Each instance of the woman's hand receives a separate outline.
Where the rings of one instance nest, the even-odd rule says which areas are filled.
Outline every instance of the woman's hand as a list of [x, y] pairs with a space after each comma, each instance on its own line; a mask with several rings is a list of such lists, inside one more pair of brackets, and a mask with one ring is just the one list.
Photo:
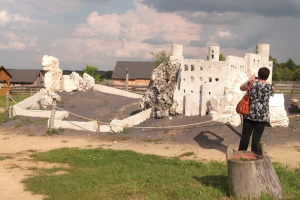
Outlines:
[[255, 80], [256, 75], [254, 73], [249, 79], [249, 81]]

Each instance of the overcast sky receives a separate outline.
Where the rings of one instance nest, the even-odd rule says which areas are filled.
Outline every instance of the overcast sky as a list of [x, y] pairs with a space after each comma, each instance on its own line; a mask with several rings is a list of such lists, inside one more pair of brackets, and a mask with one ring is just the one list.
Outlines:
[[149, 52], [165, 50], [171, 52], [171, 44], [182, 44], [184, 48], [184, 57], [204, 59], [208, 53], [208, 45], [220, 45], [221, 53], [225, 56], [229, 55], [244, 56], [245, 52], [255, 53], [255, 45], [259, 43], [270, 43], [270, 54], [280, 62], [285, 62], [291, 57], [297, 65], [300, 65], [300, 0], [294, 0], [146, 0], [39, 0], [0, 0], [0, 64], [9, 69], [42, 69], [41, 64], [43, 55], [50, 55], [59, 59], [61, 69], [68, 70], [82, 70], [86, 64], [95, 66], [102, 70], [113, 70], [117, 60], [131, 60], [148, 61], [152, 59]]

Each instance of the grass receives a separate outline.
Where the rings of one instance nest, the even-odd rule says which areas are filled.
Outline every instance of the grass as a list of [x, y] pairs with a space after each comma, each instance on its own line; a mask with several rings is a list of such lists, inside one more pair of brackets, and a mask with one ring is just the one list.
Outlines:
[[49, 118], [42, 118], [32, 119], [28, 117], [25, 118], [25, 119], [20, 122], [18, 122], [15, 124], [15, 128], [18, 128], [28, 124], [40, 125], [45, 123], [48, 119]]
[[4, 157], [0, 157], [0, 161], [7, 159], [14, 159], [10, 156], [6, 156]]
[[[16, 103], [17, 103], [29, 97], [29, 95], [16, 95], [18, 96], [13, 96], [14, 101], [16, 101]], [[6, 96], [0, 96], [0, 107], [6, 108]], [[4, 113], [0, 113], [0, 127], [1, 125], [1, 124], [6, 122], [7, 118], [6, 120], [6, 114]], [[15, 104], [11, 99], [9, 102], [9, 106], [11, 106], [15, 105]]]
[[52, 135], [56, 135], [61, 134], [59, 133], [64, 131], [64, 129], [60, 127], [61, 128], [57, 129], [54, 128], [50, 130], [49, 128], [46, 132], [46, 135], [51, 136]]
[[[35, 193], [47, 196], [47, 199], [144, 199], [229, 199], [228, 186], [227, 168], [224, 163], [216, 162], [205, 163], [188, 160], [189, 161], [183, 161], [178, 158], [165, 158], [153, 155], [144, 155], [129, 151], [120, 151], [97, 149], [62, 148], [46, 152], [40, 152], [33, 154], [33, 159], [53, 163], [69, 164], [67, 169], [59, 169], [56, 167], [46, 170], [34, 169], [37, 175], [24, 180], [26, 189]], [[293, 199], [300, 196], [300, 186], [299, 182], [300, 178], [299, 169], [292, 170], [285, 166], [274, 164], [275, 169], [284, 188], [284, 198]], [[53, 171], [63, 170], [69, 172], [57, 175], [53, 174]], [[273, 199], [268, 197], [264, 199]]]
[[148, 139], [143, 139], [144, 142], [155, 142], [153, 143], [157, 144], [164, 139], [159, 138], [155, 139], [146, 138]]

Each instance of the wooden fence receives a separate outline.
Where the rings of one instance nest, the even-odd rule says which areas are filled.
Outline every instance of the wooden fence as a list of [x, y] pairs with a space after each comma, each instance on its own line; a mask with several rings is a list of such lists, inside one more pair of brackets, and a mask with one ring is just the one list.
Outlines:
[[[149, 85], [128, 85], [128, 91], [134, 92], [137, 93], [143, 93], [147, 90], [148, 86]], [[126, 85], [118, 85], [114, 84], [113, 87], [120, 89], [126, 90]]]
[[280, 82], [273, 82], [273, 86], [275, 89], [275, 93], [279, 93], [294, 94], [300, 94], [300, 81], [282, 81]]
[[15, 87], [10, 87], [10, 93], [13, 94], [29, 94], [30, 96], [38, 92], [45, 87], [41, 86], [17, 86]]

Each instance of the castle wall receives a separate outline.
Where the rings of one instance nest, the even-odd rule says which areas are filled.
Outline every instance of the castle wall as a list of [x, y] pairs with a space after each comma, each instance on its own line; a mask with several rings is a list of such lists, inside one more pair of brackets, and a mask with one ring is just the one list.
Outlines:
[[[183, 59], [182, 53], [183, 49], [181, 45], [172, 45], [172, 53], [171, 60], [175, 60], [180, 63], [180, 69], [176, 88], [173, 99], [178, 103], [178, 113], [182, 114], [183, 113], [188, 116], [205, 115], [208, 110], [208, 101], [214, 96], [221, 96], [225, 95], [227, 89], [237, 86], [236, 77], [248, 77], [253, 74], [257, 74], [259, 67], [268, 67], [271, 72], [270, 76], [268, 80], [271, 84], [272, 77], [272, 61], [268, 61], [269, 57], [269, 45], [265, 44], [261, 44], [257, 46], [257, 52], [262, 54], [247, 53], [244, 57], [231, 56], [227, 56], [226, 61], [219, 61], [219, 46], [210, 46], [209, 51], [208, 60], [206, 61], [199, 59]], [[237, 80], [241, 82], [246, 80]]]

